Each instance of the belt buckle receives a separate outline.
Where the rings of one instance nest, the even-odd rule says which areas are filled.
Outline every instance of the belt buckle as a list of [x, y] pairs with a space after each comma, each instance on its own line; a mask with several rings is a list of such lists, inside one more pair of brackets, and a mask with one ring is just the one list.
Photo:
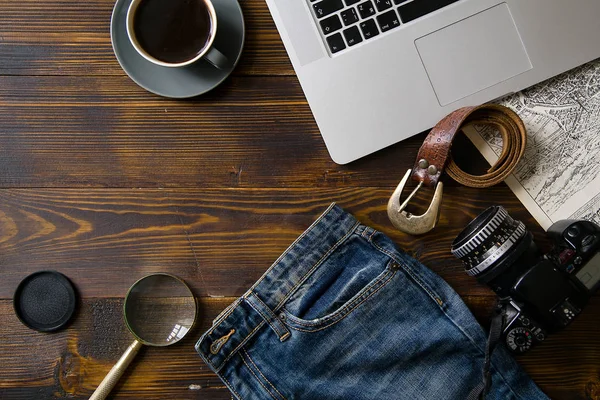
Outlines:
[[402, 192], [413, 171], [409, 169], [406, 173], [389, 200], [387, 208], [388, 217], [394, 226], [399, 230], [408, 234], [417, 235], [425, 234], [433, 229], [439, 219], [443, 189], [442, 181], [437, 183], [433, 197], [427, 211], [421, 215], [414, 215], [404, 210], [423, 184], [422, 180], [407, 198], [401, 203]]

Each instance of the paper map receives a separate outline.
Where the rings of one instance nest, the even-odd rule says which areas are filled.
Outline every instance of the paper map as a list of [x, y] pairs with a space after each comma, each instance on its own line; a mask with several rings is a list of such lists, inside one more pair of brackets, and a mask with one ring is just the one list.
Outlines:
[[[514, 110], [523, 120], [528, 132], [528, 141], [524, 157], [506, 183], [545, 230], [554, 222], [563, 219], [586, 219], [600, 224], [600, 59], [503, 99], [497, 102]], [[502, 139], [489, 127], [466, 128], [465, 132], [490, 163], [494, 163], [502, 151]]]

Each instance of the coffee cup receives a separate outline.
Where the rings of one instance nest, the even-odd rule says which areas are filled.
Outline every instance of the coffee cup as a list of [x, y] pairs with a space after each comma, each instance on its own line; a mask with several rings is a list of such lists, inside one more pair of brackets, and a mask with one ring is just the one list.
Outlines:
[[217, 16], [211, 0], [132, 0], [127, 13], [127, 32], [129, 40], [137, 52], [148, 61], [154, 64], [165, 67], [183, 67], [204, 59], [219, 69], [227, 69], [230, 65], [229, 60], [213, 45], [217, 30]]

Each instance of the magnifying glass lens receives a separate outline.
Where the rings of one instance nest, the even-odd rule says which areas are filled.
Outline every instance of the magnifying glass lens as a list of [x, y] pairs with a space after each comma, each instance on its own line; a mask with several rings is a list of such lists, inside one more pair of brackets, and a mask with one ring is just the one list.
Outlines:
[[160, 273], [147, 276], [137, 281], [130, 289], [125, 299], [124, 308], [125, 320], [130, 331], [136, 338], [109, 372], [88, 400], [104, 400], [110, 392], [143, 345], [160, 346], [168, 346], [181, 340], [192, 327], [195, 321], [197, 312], [195, 299], [192, 292], [184, 282], [172, 275]]
[[192, 293], [185, 283], [173, 276], [157, 274], [146, 277], [137, 282], [130, 290], [125, 301], [124, 309], [126, 322], [130, 330], [142, 343], [157, 346], [166, 346], [177, 342], [182, 339], [193, 326], [196, 315], [196, 303]]

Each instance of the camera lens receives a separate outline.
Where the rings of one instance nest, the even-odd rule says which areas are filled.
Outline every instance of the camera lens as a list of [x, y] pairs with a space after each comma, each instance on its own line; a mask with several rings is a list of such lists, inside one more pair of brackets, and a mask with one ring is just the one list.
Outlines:
[[522, 269], [530, 267], [535, 259], [539, 254], [530, 234], [523, 223], [513, 219], [502, 206], [493, 206], [486, 210], [472, 221], [456, 238], [452, 244], [452, 253], [464, 263], [466, 273], [491, 286], [498, 294], [502, 294], [503, 289], [512, 284]]

